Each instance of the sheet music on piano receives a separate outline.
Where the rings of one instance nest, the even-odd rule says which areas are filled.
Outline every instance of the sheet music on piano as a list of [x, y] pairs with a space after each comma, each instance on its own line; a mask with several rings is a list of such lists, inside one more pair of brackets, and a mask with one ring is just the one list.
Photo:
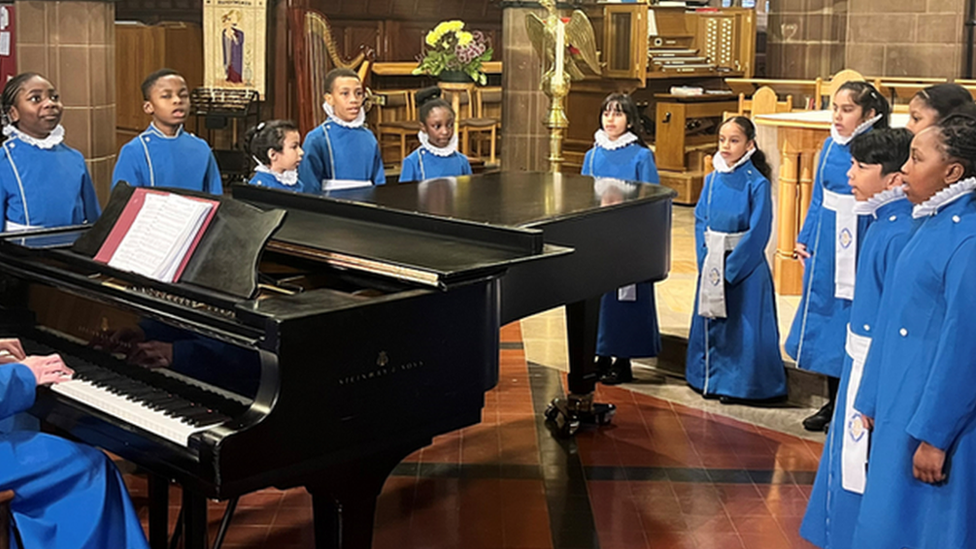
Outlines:
[[95, 259], [115, 268], [132, 272], [167, 283], [177, 280], [215, 211], [219, 202], [144, 189], [136, 189]]

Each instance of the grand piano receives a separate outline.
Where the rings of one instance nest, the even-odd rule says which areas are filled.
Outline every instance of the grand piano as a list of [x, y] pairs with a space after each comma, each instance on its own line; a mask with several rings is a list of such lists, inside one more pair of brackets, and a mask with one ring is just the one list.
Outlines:
[[[206, 499], [231, 499], [267, 487], [306, 487], [313, 497], [317, 547], [370, 548], [375, 500], [392, 468], [406, 455], [429, 444], [434, 436], [479, 422], [485, 392], [497, 383], [500, 324], [561, 302], [594, 303], [593, 296], [622, 283], [663, 276], [667, 269], [667, 246], [653, 246], [640, 258], [617, 256], [619, 274], [591, 276], [580, 270], [605, 270], [605, 264], [591, 262], [637, 247], [633, 242], [620, 247], [607, 237], [581, 240], [577, 251], [561, 242], [561, 228], [581, 224], [590, 232], [631, 226], [630, 231], [661, 230], [646, 240], [668, 242], [671, 191], [650, 186], [619, 184], [602, 191], [592, 178], [534, 175], [490, 176], [389, 187], [391, 191], [412, 189], [428, 209], [385, 206], [352, 197], [313, 197], [255, 188], [235, 189], [234, 199], [223, 198], [217, 217], [180, 283], [163, 284], [92, 261], [105, 227], [73, 227], [0, 237], [0, 334], [21, 337], [29, 353], [59, 352], [78, 375], [74, 381], [39, 390], [33, 413], [65, 434], [116, 453], [152, 473], [150, 480], [150, 545], [167, 547], [167, 490], [170, 480], [183, 486], [182, 531], [186, 548], [207, 547]], [[515, 211], [524, 222], [530, 209], [540, 213], [537, 224], [508, 220]], [[496, 219], [480, 219], [473, 211], [497, 211]], [[119, 210], [113, 197], [103, 217], [108, 219]], [[229, 214], [236, 210], [251, 216], [246, 222]], [[509, 274], [522, 282], [503, 288]], [[643, 218], [664, 215], [654, 223]]]

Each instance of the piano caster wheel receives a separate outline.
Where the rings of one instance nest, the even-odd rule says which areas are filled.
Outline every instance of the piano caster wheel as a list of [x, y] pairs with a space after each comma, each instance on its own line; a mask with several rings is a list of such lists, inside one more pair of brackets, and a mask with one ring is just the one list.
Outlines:
[[581, 397], [570, 394], [570, 398], [555, 398], [548, 406], [544, 414], [553, 431], [560, 437], [566, 437], [574, 435], [582, 424], [597, 425], [605, 426], [610, 424], [616, 412], [616, 408], [613, 404], [599, 403], [592, 402], [592, 396], [588, 395]]
[[576, 418], [572, 416], [567, 417], [567, 416], [559, 414], [554, 421], [556, 426], [556, 431], [560, 437], [567, 438], [576, 434], [580, 426], [580, 421]]
[[616, 412], [616, 407], [612, 404], [594, 403], [593, 406], [592, 413], [594, 421], [599, 425], [604, 426], [611, 424]]
[[544, 413], [545, 418], [549, 421], [556, 421], [560, 414], [560, 410], [556, 407], [555, 403], [550, 403]]

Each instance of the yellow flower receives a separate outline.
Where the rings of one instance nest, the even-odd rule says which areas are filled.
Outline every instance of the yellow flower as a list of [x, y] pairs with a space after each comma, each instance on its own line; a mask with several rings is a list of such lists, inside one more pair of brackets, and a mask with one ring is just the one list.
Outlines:
[[473, 39], [472, 33], [463, 31], [457, 33], [458, 44], [461, 46], [465, 46], [469, 44]]
[[463, 21], [457, 20], [451, 20], [453, 21], [448, 21], [440, 24], [446, 25], [448, 31], [455, 32], [462, 30], [464, 27]]

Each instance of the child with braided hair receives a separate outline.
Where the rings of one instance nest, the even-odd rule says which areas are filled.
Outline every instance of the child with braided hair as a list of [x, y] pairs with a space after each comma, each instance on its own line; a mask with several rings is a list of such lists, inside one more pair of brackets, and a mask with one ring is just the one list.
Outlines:
[[976, 119], [958, 113], [920, 132], [912, 140], [910, 157], [902, 168], [905, 192], [918, 225], [886, 279], [863, 376], [854, 405], [873, 425], [868, 472], [852, 547], [903, 548], [959, 548], [976, 546], [976, 469], [971, 466], [976, 457], [976, 344], [971, 328], [976, 296], [971, 274], [976, 271]]

